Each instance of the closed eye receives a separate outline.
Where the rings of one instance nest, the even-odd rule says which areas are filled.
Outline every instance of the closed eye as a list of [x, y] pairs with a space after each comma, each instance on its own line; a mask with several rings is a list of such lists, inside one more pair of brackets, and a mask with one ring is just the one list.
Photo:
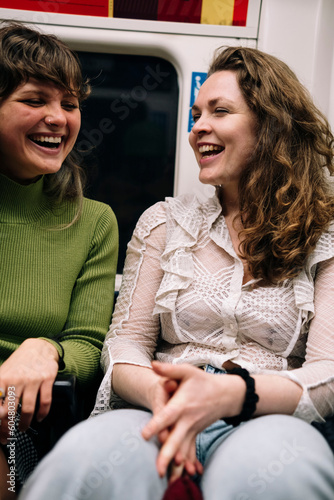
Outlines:
[[216, 114], [228, 114], [229, 112], [229, 110], [225, 108], [216, 108], [215, 111]]
[[24, 99], [26, 100], [22, 100], [21, 102], [28, 105], [32, 107], [38, 107], [44, 105], [44, 101], [43, 101], [39, 99]]
[[63, 110], [64, 109], [68, 111], [72, 111], [79, 108], [79, 105], [71, 102], [65, 102], [67, 103], [62, 103]]

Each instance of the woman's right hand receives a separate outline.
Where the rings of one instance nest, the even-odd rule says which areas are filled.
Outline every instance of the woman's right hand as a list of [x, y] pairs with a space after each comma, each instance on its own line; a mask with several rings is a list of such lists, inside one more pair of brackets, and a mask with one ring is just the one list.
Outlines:
[[[113, 366], [112, 387], [114, 392], [123, 399], [136, 406], [142, 406], [152, 411], [153, 415], [153, 419], [158, 419], [164, 412], [179, 386], [178, 381], [174, 378], [163, 375], [147, 367], [123, 363], [118, 363]], [[201, 466], [196, 458], [195, 447], [194, 440], [185, 459], [176, 448], [175, 455], [171, 457], [171, 464], [169, 472], [171, 480], [175, 479], [181, 475], [184, 467], [190, 475], [196, 472], [201, 472]], [[169, 426], [165, 426], [155, 433], [163, 447], [169, 440], [171, 432], [174, 430], [174, 424]]]
[[191, 475], [188, 464], [195, 464], [194, 444], [197, 434], [214, 422], [224, 416], [229, 417], [240, 413], [246, 393], [246, 384], [238, 375], [220, 376], [209, 374], [190, 365], [176, 365], [153, 362], [152, 366], [157, 374], [175, 381], [177, 385], [177, 389], [160, 411], [154, 414], [152, 418], [141, 432], [145, 439], [149, 439], [154, 435], [159, 435], [162, 431], [169, 430], [168, 435], [159, 453], [157, 461], [157, 469], [161, 477], [165, 475], [172, 461], [185, 464], [186, 469]]
[[[168, 379], [159, 375], [155, 374], [155, 380], [152, 384], [150, 390], [150, 408], [153, 414], [154, 415], [158, 415], [160, 411], [162, 411], [164, 407], [175, 392], [177, 388], [178, 384], [175, 380]], [[163, 444], [166, 440], [169, 433], [169, 429], [163, 429], [158, 435], [159, 442]]]
[[6, 396], [0, 405], [0, 418], [1, 422], [0, 433], [0, 442], [4, 445], [7, 441], [8, 437], [12, 435], [14, 418], [16, 413], [19, 402], [21, 402], [20, 430], [24, 431], [29, 427], [35, 411], [37, 397], [39, 394], [39, 407], [37, 411], [36, 417], [39, 421], [46, 417], [50, 409], [52, 397], [52, 390], [53, 384], [58, 372], [58, 362], [59, 356], [56, 348], [49, 342], [42, 339], [26, 339], [15, 351], [0, 367], [0, 388], [4, 390]]
[[[191, 477], [197, 473], [202, 475], [203, 468], [196, 456], [196, 445], [194, 440], [190, 446], [186, 458], [181, 451], [178, 451], [170, 463], [168, 470], [168, 475], [170, 483], [182, 476], [185, 470]], [[169, 378], [158, 375], [158, 377], [153, 385], [151, 390], [152, 396], [152, 400], [151, 407], [153, 415], [158, 418], [158, 416], [164, 409], [168, 402], [178, 389], [178, 382], [174, 379]], [[171, 428], [166, 428], [157, 433], [158, 441], [163, 445], [167, 442], [170, 434], [173, 430], [174, 426], [169, 427]]]

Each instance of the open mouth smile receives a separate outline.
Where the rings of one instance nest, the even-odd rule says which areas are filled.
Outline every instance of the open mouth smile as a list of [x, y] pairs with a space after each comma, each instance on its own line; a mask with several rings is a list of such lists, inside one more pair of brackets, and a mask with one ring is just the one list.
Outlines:
[[51, 149], [57, 149], [60, 145], [62, 141], [62, 137], [57, 137], [42, 135], [33, 135], [29, 136], [30, 140], [39, 146]]
[[216, 155], [223, 151], [225, 148], [221, 146], [215, 145], [203, 145], [198, 147], [199, 152], [202, 156], [203, 157], [215, 156]]

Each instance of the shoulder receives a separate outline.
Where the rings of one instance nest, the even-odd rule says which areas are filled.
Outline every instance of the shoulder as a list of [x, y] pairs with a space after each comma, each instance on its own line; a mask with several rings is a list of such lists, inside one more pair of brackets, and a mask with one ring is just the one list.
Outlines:
[[317, 243], [315, 252], [318, 253], [327, 258], [330, 258], [334, 256], [334, 221], [333, 219], [327, 230], [323, 232]]
[[84, 197], [83, 201], [83, 205], [81, 218], [83, 222], [88, 221], [98, 221], [103, 222], [109, 225], [117, 226], [117, 222], [116, 217], [111, 207], [105, 203], [90, 199]]
[[83, 197], [83, 212], [89, 214], [94, 214], [97, 216], [99, 216], [103, 214], [109, 214], [109, 216], [112, 216], [113, 212], [112, 208], [108, 205], [105, 203], [96, 200], [90, 199], [85, 197], [84, 199]]
[[317, 264], [327, 261], [334, 257], [334, 219], [330, 224], [328, 228], [323, 232], [318, 241], [314, 250], [310, 256], [307, 267], [311, 268]]
[[89, 241], [91, 245], [96, 245], [101, 246], [101, 244], [115, 245], [118, 240], [118, 224], [114, 213], [110, 206], [104, 203], [86, 198], [84, 198], [80, 217], [69, 229], [76, 237], [85, 241]]

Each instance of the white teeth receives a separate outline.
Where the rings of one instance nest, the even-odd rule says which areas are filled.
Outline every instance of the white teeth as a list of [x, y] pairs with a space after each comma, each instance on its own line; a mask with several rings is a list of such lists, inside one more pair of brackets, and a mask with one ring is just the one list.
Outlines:
[[41, 136], [33, 136], [32, 139], [39, 142], [57, 143], [61, 144], [61, 137], [57, 137]]
[[223, 148], [221, 146], [211, 145], [202, 145], [204, 146], [199, 146], [199, 152], [202, 153], [203, 153], [216, 150], [219, 151], [221, 151]]

